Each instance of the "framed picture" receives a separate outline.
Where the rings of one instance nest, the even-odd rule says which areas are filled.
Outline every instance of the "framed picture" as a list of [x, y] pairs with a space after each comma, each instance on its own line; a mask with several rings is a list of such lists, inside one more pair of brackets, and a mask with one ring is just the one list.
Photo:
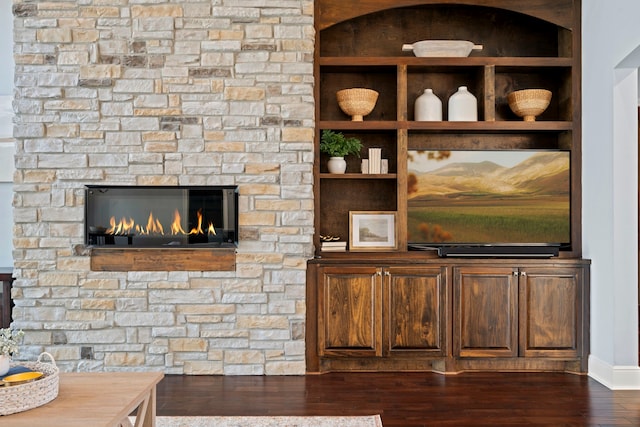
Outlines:
[[349, 226], [350, 232], [349, 249], [353, 251], [392, 250], [397, 249], [397, 240], [396, 221], [397, 213], [394, 211], [349, 211]]

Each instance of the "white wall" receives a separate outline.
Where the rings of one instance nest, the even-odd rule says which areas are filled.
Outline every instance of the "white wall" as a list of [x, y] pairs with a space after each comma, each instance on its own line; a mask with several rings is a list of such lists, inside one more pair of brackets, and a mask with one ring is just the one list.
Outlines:
[[12, 12], [12, 1], [0, 1], [0, 26], [3, 32], [0, 42], [0, 61], [3, 65], [0, 69], [0, 267], [13, 267], [12, 250], [12, 226], [13, 222], [12, 205], [13, 192], [12, 185], [14, 166], [14, 156], [15, 152], [13, 134], [11, 97], [13, 89], [14, 63], [13, 59]]
[[640, 44], [640, 28], [636, 22], [640, 12], [640, 3], [636, 0], [617, 0], [609, 2], [598, 0], [583, 0], [582, 40], [583, 44], [583, 231], [583, 256], [592, 259], [591, 279], [591, 355], [589, 363], [589, 375], [612, 388], [640, 388], [640, 370], [638, 366], [638, 271], [637, 146], [638, 68], [640, 64], [640, 55], [633, 52]]
[[14, 75], [13, 58], [13, 41], [12, 30], [13, 26], [12, 1], [2, 0], [0, 3], [0, 28], [2, 28], [2, 37], [0, 37], [0, 60], [3, 65], [0, 69], [0, 95], [11, 95], [13, 90], [13, 79]]

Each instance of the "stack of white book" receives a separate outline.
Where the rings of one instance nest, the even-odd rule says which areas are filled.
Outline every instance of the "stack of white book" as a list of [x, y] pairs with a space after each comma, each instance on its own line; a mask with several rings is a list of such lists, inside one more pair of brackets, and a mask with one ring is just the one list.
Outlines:
[[388, 159], [381, 158], [382, 152], [382, 148], [369, 148], [368, 153], [370, 158], [366, 159], [362, 159], [361, 170], [363, 174], [388, 174]]
[[369, 156], [368, 168], [370, 174], [381, 174], [381, 148], [369, 148], [368, 152]]
[[331, 240], [333, 241], [323, 241], [321, 244], [321, 250], [324, 251], [335, 251], [337, 252], [346, 251], [346, 241], [335, 241]]

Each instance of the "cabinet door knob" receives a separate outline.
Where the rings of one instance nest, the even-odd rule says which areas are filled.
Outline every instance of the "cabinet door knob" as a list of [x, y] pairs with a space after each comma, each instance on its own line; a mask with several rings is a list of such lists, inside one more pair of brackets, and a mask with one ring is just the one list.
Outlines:
[[513, 275], [517, 277], [519, 274], [519, 272], [518, 271], [514, 271], [513, 274]]

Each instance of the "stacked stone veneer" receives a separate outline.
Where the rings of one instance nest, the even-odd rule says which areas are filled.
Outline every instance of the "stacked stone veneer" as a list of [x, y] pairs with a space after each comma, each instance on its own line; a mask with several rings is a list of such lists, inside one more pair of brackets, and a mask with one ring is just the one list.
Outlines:
[[[16, 150], [14, 204], [14, 326], [27, 332], [19, 359], [35, 359], [43, 350], [52, 353], [62, 370], [162, 370], [170, 374], [304, 374], [305, 279], [307, 259], [312, 255], [313, 200], [312, 175], [314, 120], [313, 77], [313, 0], [14, 0]], [[240, 240], [235, 271], [91, 272], [89, 251], [83, 246], [84, 185], [88, 184], [149, 185], [238, 185], [240, 190]]]

